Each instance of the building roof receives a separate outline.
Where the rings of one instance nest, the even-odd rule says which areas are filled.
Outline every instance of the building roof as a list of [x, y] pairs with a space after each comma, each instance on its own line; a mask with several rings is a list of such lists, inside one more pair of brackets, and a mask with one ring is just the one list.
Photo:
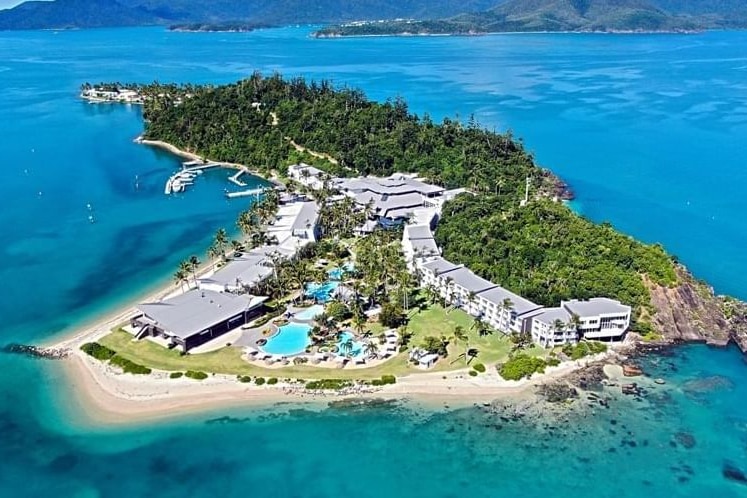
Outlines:
[[314, 202], [302, 202], [299, 210], [292, 224], [292, 230], [305, 230], [308, 228], [312, 228], [316, 225], [319, 215], [320, 210], [318, 205]]
[[456, 265], [450, 262], [443, 258], [440, 257], [426, 263], [422, 264], [422, 268], [425, 270], [435, 274], [436, 275], [442, 275], [449, 272], [464, 266], [460, 265]]
[[258, 306], [268, 298], [262, 297], [222, 293], [206, 290], [191, 290], [180, 295], [158, 302], [138, 304], [138, 309], [148, 317], [155, 321], [157, 325], [169, 334], [185, 339], [203, 331], [238, 314]]
[[410, 242], [414, 252], [417, 255], [439, 255], [440, 253], [439, 249], [434, 239], [417, 239]]
[[318, 176], [325, 172], [313, 166], [303, 163], [292, 165], [288, 167], [288, 171], [298, 171], [299, 173], [304, 170], [308, 171], [309, 176]]
[[479, 294], [489, 302], [499, 306], [503, 305], [504, 299], [508, 299], [511, 301], [513, 310], [519, 315], [527, 313], [541, 308], [541, 306], [531, 301], [500, 286], [496, 286]]
[[462, 267], [451, 271], [446, 274], [446, 278], [451, 278], [455, 284], [463, 288], [468, 292], [480, 293], [489, 289], [496, 287], [496, 284], [489, 281], [478, 276], [466, 267]]
[[619, 301], [607, 298], [594, 298], [582, 301], [578, 300], [565, 301], [560, 304], [571, 312], [581, 317], [586, 316], [594, 316], [608, 314], [625, 314], [630, 313], [631, 307], [620, 303]]
[[427, 225], [407, 225], [404, 229], [404, 237], [410, 240], [423, 239], [433, 239], [433, 235], [429, 226]]
[[272, 272], [271, 268], [261, 265], [267, 261], [264, 256], [248, 253], [231, 260], [224, 266], [218, 270], [209, 278], [199, 279], [202, 281], [216, 283], [220, 285], [237, 285], [237, 280], [244, 284], [250, 285], [255, 283], [260, 279]]
[[567, 310], [562, 307], [556, 307], [552, 308], [546, 308], [541, 312], [533, 316], [533, 319], [540, 321], [550, 326], [554, 326], [556, 320], [560, 320], [566, 325], [570, 324], [571, 318], [571, 314]]
[[409, 193], [415, 193], [427, 195], [440, 193], [444, 191], [444, 187], [429, 184], [419, 180], [402, 176], [393, 178], [382, 178], [370, 176], [368, 177], [362, 177], [346, 179], [340, 179], [338, 186], [343, 189], [358, 192], [362, 192], [367, 191], [383, 195], [401, 195]]

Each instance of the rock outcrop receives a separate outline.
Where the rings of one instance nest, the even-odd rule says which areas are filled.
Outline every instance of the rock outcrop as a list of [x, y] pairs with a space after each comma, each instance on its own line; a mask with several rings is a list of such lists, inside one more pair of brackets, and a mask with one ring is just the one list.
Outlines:
[[747, 354], [747, 303], [725, 296], [716, 296], [712, 287], [695, 279], [684, 267], [678, 266], [677, 270], [680, 284], [674, 287], [665, 287], [652, 283], [644, 277], [644, 281], [649, 289], [655, 311], [651, 319], [652, 326], [663, 336], [664, 341], [669, 343], [701, 341], [714, 345], [724, 346], [733, 340]]

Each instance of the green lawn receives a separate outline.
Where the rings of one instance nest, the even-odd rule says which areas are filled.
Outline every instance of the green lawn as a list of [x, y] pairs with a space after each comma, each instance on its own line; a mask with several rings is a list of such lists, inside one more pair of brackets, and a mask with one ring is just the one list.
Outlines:
[[[413, 334], [411, 341], [411, 346], [420, 346], [426, 336], [452, 337], [455, 326], [461, 326], [467, 332], [469, 348], [478, 349], [478, 356], [470, 363], [482, 363], [487, 366], [506, 359], [512, 346], [510, 339], [497, 331], [481, 338], [472, 328], [475, 319], [461, 309], [453, 309], [449, 311], [436, 304], [422, 310], [417, 309], [411, 313], [408, 328]], [[448, 347], [449, 356], [445, 359], [440, 360], [432, 370], [439, 371], [466, 367], [463, 358], [453, 363], [460, 353], [464, 353], [466, 344], [462, 343], [454, 344], [453, 340]]]
[[[241, 349], [234, 347], [226, 347], [213, 352], [181, 356], [178, 351], [168, 349], [146, 340], [134, 341], [131, 335], [121, 330], [117, 330], [100, 339], [99, 343], [115, 351], [121, 356], [141, 365], [160, 370], [175, 371], [197, 370], [211, 373], [286, 378], [317, 379], [333, 378], [354, 379], [374, 379], [384, 374], [403, 375], [422, 371], [407, 364], [407, 353], [403, 353], [379, 366], [362, 369], [333, 369], [304, 365], [300, 366], [290, 365], [276, 370], [248, 363], [241, 358]], [[469, 336], [469, 347], [478, 349], [478, 357], [471, 363], [482, 363], [489, 366], [506, 359], [511, 348], [511, 341], [498, 332], [481, 338], [471, 328], [474, 319], [460, 309], [448, 311], [436, 304], [427, 309], [411, 311], [408, 329], [414, 334], [409, 345], [418, 347], [426, 336], [452, 337], [455, 326], [461, 325]], [[452, 344], [448, 346], [449, 358], [440, 360], [431, 371], [447, 371], [466, 367], [463, 359], [456, 360], [459, 354], [464, 352], [465, 344]], [[369, 324], [375, 335], [384, 330], [379, 324]], [[540, 347], [527, 351], [531, 354], [540, 354], [544, 352]]]

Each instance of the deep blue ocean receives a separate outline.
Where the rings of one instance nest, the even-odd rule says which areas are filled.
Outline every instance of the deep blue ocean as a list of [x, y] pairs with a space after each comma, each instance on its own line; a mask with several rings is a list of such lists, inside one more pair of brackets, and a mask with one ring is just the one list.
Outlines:
[[[141, 296], [170, 278], [178, 261], [194, 253], [203, 258], [212, 233], [219, 227], [229, 228], [246, 202], [225, 200], [227, 170], [207, 173], [185, 195], [165, 197], [163, 183], [180, 164], [177, 158], [132, 142], [144, 127], [138, 107], [89, 105], [76, 98], [82, 82], [121, 81], [231, 82], [257, 70], [333, 80], [336, 84], [360, 87], [374, 100], [403, 96], [415, 112], [435, 117], [474, 115], [485, 127], [513, 130], [543, 165], [567, 180], [578, 196], [573, 208], [596, 221], [606, 220], [644, 241], [659, 242], [719, 291], [747, 299], [747, 196], [747, 32], [688, 35], [508, 35], [462, 38], [405, 38], [312, 40], [303, 26], [241, 34], [170, 33], [160, 28], [0, 33], [0, 134], [3, 166], [0, 170], [0, 277], [6, 286], [0, 301], [0, 343], [47, 341]], [[571, 412], [555, 424], [504, 420], [477, 409], [431, 411], [402, 407], [357, 411], [258, 413], [244, 409], [197, 415], [179, 421], [120, 429], [93, 427], [67, 405], [66, 387], [55, 364], [0, 355], [0, 496], [37, 496], [54, 492], [61, 496], [460, 496], [747, 496], [747, 486], [722, 477], [724, 464], [747, 469], [747, 366], [736, 349], [713, 350], [700, 345], [678, 348], [671, 357], [650, 358], [649, 371], [668, 380], [643, 401], [618, 400], [593, 415]]]

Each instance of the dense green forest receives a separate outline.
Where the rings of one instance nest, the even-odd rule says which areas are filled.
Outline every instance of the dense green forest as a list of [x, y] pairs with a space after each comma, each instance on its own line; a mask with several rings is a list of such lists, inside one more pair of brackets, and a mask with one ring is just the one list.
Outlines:
[[524, 207], [494, 196], [461, 196], [448, 204], [436, 233], [437, 242], [444, 248], [444, 258], [465, 264], [477, 273], [545, 306], [556, 306], [562, 300], [600, 296], [612, 297], [639, 308], [649, 304], [649, 296], [640, 276], [645, 273], [656, 283], [670, 285], [676, 282], [673, 264], [661, 246], [643, 244], [618, 232], [608, 224], [595, 224], [575, 214], [562, 204], [548, 200], [537, 200]]
[[[417, 172], [435, 182], [448, 187], [467, 186], [479, 191], [522, 193], [526, 176], [534, 176], [537, 187], [549, 193], [555, 189], [557, 181], [551, 174], [536, 167], [530, 154], [508, 134], [503, 135], [481, 129], [472, 118], [466, 125], [448, 118], [437, 124], [427, 116], [419, 117], [409, 112], [406, 103], [400, 99], [381, 103], [370, 102], [360, 90], [337, 88], [327, 81], [308, 83], [302, 79], [283, 80], [278, 74], [267, 78], [255, 74], [239, 83], [218, 87], [174, 87], [165, 92], [156, 88], [142, 87], [147, 94], [164, 96], [148, 99], [145, 106], [146, 138], [163, 140], [185, 149], [199, 152], [213, 159], [239, 162], [264, 172], [279, 169], [281, 173], [297, 154], [289, 140], [309, 149], [331, 155], [337, 164], [326, 162], [320, 166], [335, 175], [368, 174], [386, 175], [398, 171]], [[172, 105], [174, 96], [189, 94], [178, 106]]]
[[[595, 224], [574, 214], [567, 206], [552, 200], [558, 180], [535, 165], [531, 155], [509, 134], [503, 135], [480, 128], [472, 118], [466, 125], [448, 118], [437, 124], [427, 117], [414, 116], [401, 99], [378, 104], [370, 101], [358, 90], [334, 88], [329, 82], [308, 83], [301, 79], [284, 80], [277, 74], [266, 79], [257, 74], [246, 80], [222, 87], [141, 87], [150, 97], [145, 102], [146, 137], [163, 140], [215, 159], [239, 162], [267, 171], [281, 168], [297, 154], [288, 139], [313, 150], [330, 154], [339, 164], [326, 162], [324, 167], [333, 174], [387, 174], [397, 170], [416, 172], [449, 187], [467, 187], [478, 195], [461, 195], [446, 205], [436, 236], [446, 258], [469, 266], [473, 271], [543, 305], [557, 305], [561, 299], [612, 296], [641, 309], [649, 305], [648, 293], [640, 276], [646, 273], [655, 284], [670, 285], [676, 282], [673, 262], [660, 246], [644, 245], [604, 224]], [[532, 178], [530, 200], [527, 206], [520, 207], [527, 175]]]

